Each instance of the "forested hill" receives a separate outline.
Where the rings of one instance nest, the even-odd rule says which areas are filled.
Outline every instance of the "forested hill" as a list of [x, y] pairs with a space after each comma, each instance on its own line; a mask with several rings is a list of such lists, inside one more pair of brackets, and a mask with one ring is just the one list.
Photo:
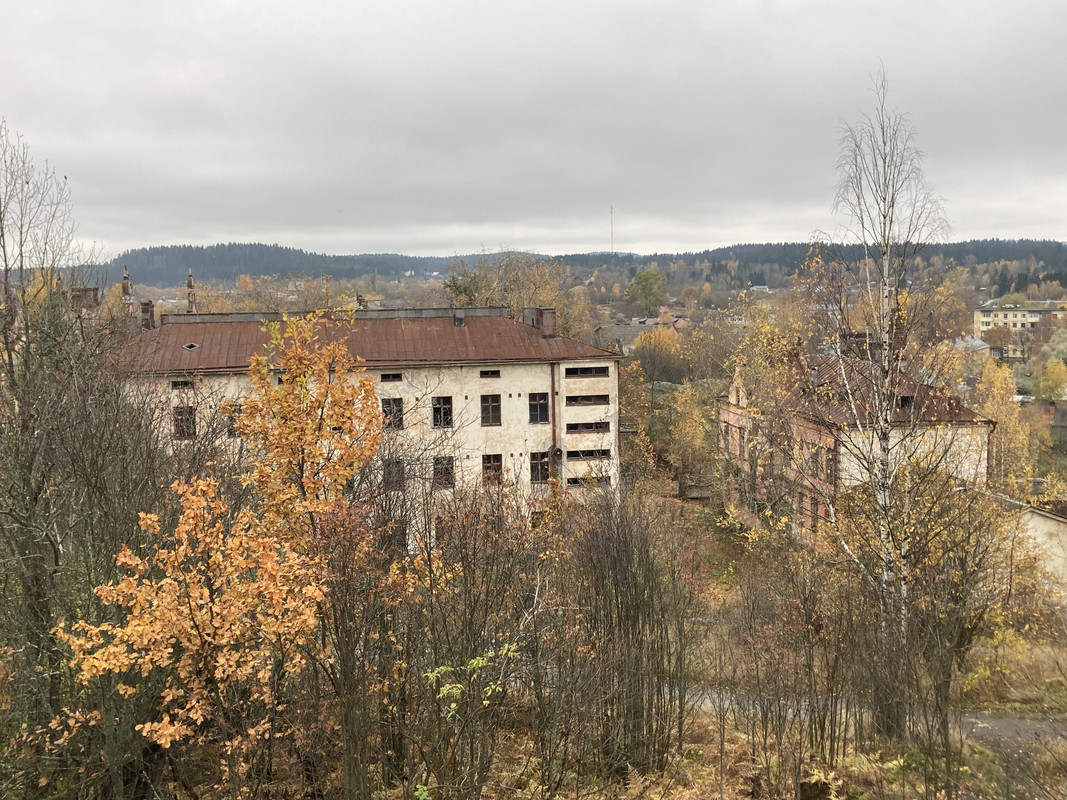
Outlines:
[[277, 245], [230, 243], [205, 247], [185, 245], [152, 247], [127, 251], [104, 265], [109, 275], [121, 275], [124, 268], [128, 269], [135, 282], [142, 285], [171, 286], [183, 283], [190, 269], [198, 280], [231, 280], [242, 274], [251, 276], [328, 275], [338, 278], [351, 278], [376, 272], [383, 275], [399, 275], [409, 271], [417, 273], [443, 271], [450, 258], [440, 257], [419, 257], [391, 254], [370, 254], [343, 256], [330, 256]]
[[[373, 273], [386, 277], [412, 273], [417, 276], [444, 272], [452, 257], [417, 257], [394, 254], [326, 255], [275, 245], [230, 243], [206, 247], [185, 245], [142, 248], [125, 252], [104, 266], [110, 275], [120, 275], [125, 266], [138, 284], [169, 286], [180, 284], [190, 269], [198, 280], [231, 280], [240, 275], [330, 275], [337, 278], [351, 278]], [[594, 253], [562, 255], [558, 258], [581, 275], [603, 266], [639, 269], [655, 263], [662, 267], [682, 263], [709, 275], [728, 268], [739, 271], [750, 283], [781, 284], [804, 260], [810, 249], [809, 243], [738, 244], [699, 252], [641, 255], [629, 253]], [[945, 244], [927, 251], [927, 255], [941, 254], [946, 262], [968, 267], [1001, 262], [1029, 262], [1042, 273], [1067, 273], [1067, 245], [1058, 241], [988, 239]]]

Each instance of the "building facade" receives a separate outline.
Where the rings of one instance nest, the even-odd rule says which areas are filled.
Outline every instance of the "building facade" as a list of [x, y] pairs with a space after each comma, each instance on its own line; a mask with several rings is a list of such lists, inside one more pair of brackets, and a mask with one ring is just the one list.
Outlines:
[[[1003, 305], [997, 300], [992, 300], [974, 310], [973, 335], [984, 340], [994, 342], [993, 349], [997, 350], [1001, 358], [1010, 359], [1024, 359], [1029, 357], [1029, 345], [1039, 326], [1044, 322], [1056, 323], [1060, 320], [1067, 318], [1067, 309], [1061, 308], [1059, 304], [1037, 304], [1026, 306], [1007, 304]], [[988, 336], [992, 331], [1003, 331], [1011, 336], [1002, 336], [1002, 342]]]
[[[826, 501], [870, 480], [871, 470], [880, 453], [873, 416], [876, 405], [869, 394], [874, 383], [864, 360], [835, 355], [798, 357], [794, 382], [772, 415], [765, 415], [749, 397], [739, 368], [719, 409], [719, 448], [733, 476], [737, 504], [748, 511], [789, 510], [798, 529], [813, 526], [824, 516]], [[889, 452], [893, 471], [908, 462], [944, 471], [963, 484], [984, 485], [986, 481], [989, 435], [996, 424], [965, 407], [956, 397], [901, 375], [896, 382], [891, 419]]]
[[[511, 321], [503, 308], [360, 310], [344, 321], [343, 334], [350, 353], [362, 359], [365, 372], [374, 382], [386, 422], [379, 475], [386, 489], [401, 489], [410, 480], [426, 479], [434, 489], [485, 482], [506, 482], [534, 492], [554, 479], [569, 489], [617, 485], [619, 477], [618, 420], [618, 355], [556, 334], [554, 309], [528, 309], [523, 322]], [[238, 404], [250, 386], [246, 373], [253, 355], [263, 352], [269, 338], [262, 325], [268, 315], [242, 314], [163, 315], [158, 326], [149, 325], [135, 337], [131, 367], [134, 382], [166, 399], [166, 433], [177, 442], [194, 439], [206, 430], [222, 402]]]

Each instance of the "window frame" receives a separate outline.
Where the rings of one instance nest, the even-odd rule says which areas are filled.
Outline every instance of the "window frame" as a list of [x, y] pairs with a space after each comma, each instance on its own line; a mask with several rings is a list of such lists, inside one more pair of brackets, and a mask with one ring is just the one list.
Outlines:
[[172, 439], [182, 441], [189, 441], [197, 438], [197, 421], [196, 406], [187, 404], [172, 407]]
[[595, 434], [604, 433], [610, 433], [610, 421], [587, 421], [567, 423], [565, 429], [565, 433], [569, 435]]
[[454, 412], [453, 399], [451, 395], [445, 396], [433, 396], [431, 399], [431, 427], [437, 429], [452, 429], [454, 422]]
[[607, 394], [597, 394], [593, 395], [566, 395], [566, 405], [570, 407], [593, 406], [610, 405], [610, 396]]
[[530, 424], [550, 424], [549, 392], [532, 392], [528, 394]]
[[501, 401], [501, 394], [484, 394], [480, 396], [481, 412], [481, 425], [484, 427], [498, 427], [502, 425]]
[[565, 368], [565, 378], [587, 378], [610, 377], [610, 367], [605, 365], [597, 366], [571, 367]]
[[[381, 409], [384, 417], [383, 424], [383, 429], [390, 430], [402, 430], [404, 427], [404, 399], [401, 397], [383, 397], [381, 400]], [[397, 408], [390, 410], [385, 409], [387, 404], [397, 406]]]
[[548, 483], [551, 473], [550, 466], [550, 454], [548, 451], [536, 452], [531, 451], [529, 455], [530, 473], [530, 480], [531, 484], [544, 484]]
[[226, 435], [230, 438], [238, 438], [240, 434], [236, 427], [236, 421], [242, 412], [242, 405], [240, 401], [230, 401], [225, 412], [226, 422]]
[[403, 459], [394, 457], [383, 459], [382, 464], [382, 480], [381, 484], [384, 491], [402, 491], [406, 483], [406, 466]]
[[455, 456], [433, 456], [432, 467], [431, 488], [436, 489], [455, 488]]
[[611, 450], [604, 448], [602, 449], [586, 449], [568, 450], [566, 454], [568, 461], [580, 461], [607, 460], [611, 459]]
[[567, 486], [571, 488], [587, 488], [611, 486], [611, 477], [607, 475], [591, 475], [583, 477], [567, 477]]
[[484, 483], [495, 485], [502, 483], [503, 477], [503, 454], [498, 453], [494, 454], [482, 454], [482, 479]]

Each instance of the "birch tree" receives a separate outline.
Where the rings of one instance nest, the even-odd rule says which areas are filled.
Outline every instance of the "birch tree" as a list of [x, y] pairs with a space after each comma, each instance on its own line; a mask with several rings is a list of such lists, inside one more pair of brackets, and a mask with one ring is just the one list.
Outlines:
[[[887, 77], [882, 72], [873, 79], [874, 110], [853, 124], [843, 124], [835, 206], [845, 223], [834, 239], [852, 248], [825, 246], [826, 258], [813, 257], [808, 274], [810, 297], [823, 330], [823, 346], [837, 354], [830, 364], [838, 407], [845, 409], [850, 435], [838, 443], [855, 461], [869, 493], [875, 536], [865, 554], [850, 549], [839, 532], [839, 540], [878, 597], [879, 675], [874, 682], [874, 703], [879, 730], [896, 737], [904, 732], [907, 705], [904, 666], [908, 643], [911, 576], [909, 567], [914, 527], [895, 524], [898, 510], [911, 443], [924, 434], [919, 424], [923, 411], [919, 406], [902, 415], [901, 396], [917, 394], [906, 388], [922, 369], [937, 373], [937, 364], [920, 364], [925, 334], [936, 327], [937, 312], [945, 297], [938, 287], [938, 274], [925, 270], [916, 258], [926, 247], [940, 240], [948, 230], [941, 201], [927, 185], [910, 117], [889, 107]], [[841, 531], [832, 496], [828, 498], [828, 520], [834, 530]], [[809, 410], [817, 419], [825, 413], [813, 390]], [[844, 258], [845, 252], [858, 252], [857, 258]]]

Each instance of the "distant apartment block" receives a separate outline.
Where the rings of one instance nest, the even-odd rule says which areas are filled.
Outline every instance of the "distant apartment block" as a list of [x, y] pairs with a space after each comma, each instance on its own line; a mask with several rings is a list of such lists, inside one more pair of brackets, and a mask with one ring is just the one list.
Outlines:
[[1067, 319], [1067, 310], [1058, 304], [1034, 304], [1023, 306], [1010, 304], [1002, 305], [999, 300], [992, 300], [974, 310], [974, 336], [987, 340], [990, 332], [999, 329], [1009, 332], [1011, 336], [992, 348], [999, 352], [1000, 357], [1007, 359], [1024, 359], [1029, 357], [1029, 344], [1039, 325], [1044, 320], [1049, 321]]

